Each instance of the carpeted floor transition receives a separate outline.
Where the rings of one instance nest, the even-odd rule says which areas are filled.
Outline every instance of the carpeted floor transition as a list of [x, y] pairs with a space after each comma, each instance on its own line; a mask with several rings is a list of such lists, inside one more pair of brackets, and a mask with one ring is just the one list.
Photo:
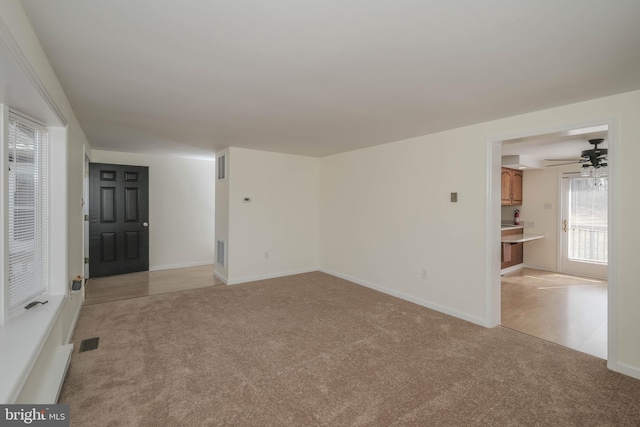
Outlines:
[[[75, 351], [59, 401], [70, 404], [72, 426], [203, 426], [207, 425], [264, 426], [350, 426], [363, 425], [476, 426], [517, 425], [640, 425], [640, 381], [609, 371], [603, 360], [500, 327], [487, 329], [322, 273], [311, 273], [233, 286], [217, 286], [83, 307], [74, 339]], [[99, 349], [78, 354], [80, 340], [99, 336]]]

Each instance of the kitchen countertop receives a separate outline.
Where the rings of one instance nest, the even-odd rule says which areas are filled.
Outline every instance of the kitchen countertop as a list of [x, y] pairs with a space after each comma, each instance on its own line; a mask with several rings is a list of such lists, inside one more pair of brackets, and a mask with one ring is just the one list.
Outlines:
[[501, 231], [508, 230], [521, 229], [525, 228], [521, 225], [517, 226], [515, 225], [505, 224], [501, 224]]
[[544, 235], [530, 234], [526, 234], [515, 234], [501, 237], [501, 243], [518, 243], [531, 241], [541, 239], [545, 237]]

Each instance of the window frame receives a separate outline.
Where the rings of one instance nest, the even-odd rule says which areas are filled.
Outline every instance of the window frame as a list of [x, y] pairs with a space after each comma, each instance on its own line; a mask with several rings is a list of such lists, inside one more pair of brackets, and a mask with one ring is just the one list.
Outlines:
[[[38, 121], [10, 108], [6, 117], [6, 129], [3, 133], [2, 149], [3, 161], [7, 163], [3, 173], [3, 209], [5, 213], [2, 224], [5, 247], [6, 251], [2, 260], [5, 273], [3, 278], [4, 310], [10, 317], [14, 317], [24, 305], [36, 299], [49, 291], [49, 243], [50, 231], [49, 218], [50, 214], [49, 205], [49, 193], [48, 189], [50, 182], [49, 167], [51, 163], [48, 150], [50, 142], [49, 132], [47, 127]], [[10, 268], [10, 222], [12, 215], [9, 209], [11, 205], [10, 192], [11, 172], [9, 168], [9, 158], [11, 154], [9, 150], [11, 121], [15, 122], [16, 126], [22, 126], [34, 131], [34, 144], [41, 144], [43, 133], [45, 137], [43, 152], [33, 158], [34, 163], [33, 172], [38, 174], [44, 182], [44, 186], [36, 185], [34, 180], [34, 188], [33, 223], [36, 230], [33, 237], [35, 250], [29, 257], [33, 256], [39, 264], [35, 277], [38, 283], [22, 283], [29, 288], [19, 301], [11, 301], [11, 293], [9, 272]], [[14, 170], [14, 178], [17, 178], [17, 171]], [[14, 163], [14, 167], [19, 166]]]
[[49, 296], [58, 295], [69, 296], [68, 275], [68, 222], [67, 217], [68, 211], [67, 164], [68, 128], [66, 124], [61, 126], [44, 124], [40, 121], [8, 106], [0, 103], [0, 164], [2, 168], [0, 172], [0, 186], [1, 190], [0, 212], [0, 326], [9, 324], [14, 319], [29, 311], [23, 309], [9, 310], [8, 264], [9, 260], [8, 217], [9, 212], [8, 195], [8, 168], [9, 164], [8, 153], [9, 112], [35, 123], [48, 132], [48, 140], [49, 146], [48, 157], [49, 203], [48, 257], [49, 264], [46, 293], [40, 296], [44, 301]]

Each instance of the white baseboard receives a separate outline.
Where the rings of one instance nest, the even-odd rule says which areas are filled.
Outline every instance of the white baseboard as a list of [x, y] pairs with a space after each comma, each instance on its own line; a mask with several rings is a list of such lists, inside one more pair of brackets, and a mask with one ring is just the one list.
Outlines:
[[228, 284], [228, 280], [227, 277], [220, 273], [214, 270], [214, 276], [218, 277], [224, 284]]
[[321, 272], [367, 287], [392, 296], [405, 300], [430, 309], [455, 317], [481, 326], [486, 327], [484, 319], [466, 314], [422, 299], [372, 283], [324, 268], [320, 268]]
[[[73, 296], [78, 296], [81, 300], [79, 303], [75, 313], [68, 332], [67, 331], [66, 339], [63, 344], [71, 343], [72, 339], [80, 314], [83, 304], [83, 294], [77, 293], [71, 295]], [[67, 305], [69, 302], [67, 300]], [[84, 289], [84, 282], [83, 287]]]
[[501, 270], [501, 275], [507, 274], [521, 269], [524, 268], [524, 264], [522, 263], [521, 263]]
[[182, 268], [201, 266], [208, 265], [212, 265], [214, 264], [213, 260], [203, 260], [205, 261], [200, 261], [185, 263], [166, 265], [162, 265], [150, 266], [149, 271], [157, 271], [173, 269]]
[[[288, 276], [293, 275], [318, 271], [320, 270], [316, 267], [311, 268], [281, 272], [265, 274], [261, 275], [249, 276], [237, 279], [227, 280], [225, 284], [233, 285], [250, 282], [275, 278]], [[223, 280], [219, 275], [219, 277]]]
[[640, 380], [640, 368], [636, 367], [620, 362], [615, 362], [609, 361], [606, 366], [611, 370], [618, 373], [629, 376], [636, 379]]
[[523, 268], [526, 268], [556, 273], [560, 272], [554, 267], [552, 268], [548, 266], [538, 265], [533, 265], [525, 263]]

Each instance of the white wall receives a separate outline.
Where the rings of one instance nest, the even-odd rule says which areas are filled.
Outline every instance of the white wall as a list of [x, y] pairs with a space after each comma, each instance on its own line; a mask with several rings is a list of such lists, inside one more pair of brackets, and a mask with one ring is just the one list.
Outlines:
[[[321, 162], [320, 264], [323, 270], [400, 296], [477, 323], [482, 323], [484, 294], [482, 275], [484, 268], [484, 228], [485, 182], [483, 169], [485, 152], [484, 141], [474, 144], [469, 139], [470, 130], [463, 130], [422, 137], [324, 158]], [[458, 203], [450, 203], [450, 192], [458, 192]], [[421, 279], [423, 268], [428, 279]]]
[[[228, 280], [230, 284], [314, 270], [318, 270], [318, 235], [319, 213], [318, 197], [319, 179], [319, 160], [315, 158], [243, 149], [232, 147], [229, 151], [229, 230], [228, 253]], [[251, 197], [250, 204], [243, 201], [245, 197]]]
[[[514, 211], [518, 208], [521, 212], [521, 216], [522, 214], [522, 206], [518, 205], [513, 205], [515, 206], [501, 206], [501, 219], [506, 222], [513, 223], [514, 221]], [[523, 186], [523, 191], [524, 189], [524, 184]], [[521, 218], [522, 220], [522, 215]]]
[[557, 249], [558, 241], [558, 186], [558, 169], [526, 170], [523, 175], [523, 203], [521, 211], [521, 224], [526, 226], [528, 222], [533, 222], [535, 226], [531, 228], [526, 228], [524, 232], [545, 235], [544, 239], [524, 243], [524, 264], [528, 267], [550, 271], [558, 271], [557, 259], [558, 253]]
[[208, 264], [212, 264], [214, 260], [215, 240], [214, 236], [215, 194], [215, 162], [211, 160], [184, 158], [162, 155], [154, 155], [93, 150], [92, 162], [149, 166], [149, 176], [150, 270], [157, 270]]
[[[325, 270], [384, 290], [481, 324], [487, 321], [485, 289], [487, 239], [495, 239], [493, 235], [485, 236], [485, 224], [488, 208], [486, 151], [487, 140], [507, 139], [515, 135], [570, 126], [577, 127], [591, 120], [614, 119], [617, 124], [615, 170], [613, 178], [615, 203], [609, 217], [615, 234], [615, 259], [610, 260], [617, 291], [612, 297], [617, 309], [617, 347], [610, 357], [609, 367], [640, 377], [640, 342], [637, 338], [640, 316], [636, 306], [640, 298], [640, 272], [637, 268], [637, 245], [640, 235], [635, 219], [640, 203], [637, 194], [636, 162], [640, 155], [640, 144], [636, 144], [640, 129], [640, 91], [623, 94], [465, 127], [324, 158], [320, 167], [320, 265]], [[459, 203], [449, 203], [449, 192], [459, 192]], [[427, 279], [421, 279], [421, 269], [426, 269]]]

